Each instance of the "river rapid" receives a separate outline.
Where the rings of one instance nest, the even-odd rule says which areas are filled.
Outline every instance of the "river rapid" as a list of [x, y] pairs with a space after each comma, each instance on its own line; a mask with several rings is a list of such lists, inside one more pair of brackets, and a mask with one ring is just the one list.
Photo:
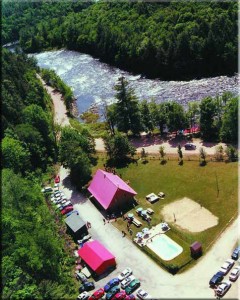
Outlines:
[[133, 88], [137, 97], [141, 100], [145, 99], [150, 102], [152, 98], [158, 103], [170, 100], [174, 100], [187, 107], [187, 103], [191, 101], [199, 101], [205, 97], [210, 96], [214, 97], [221, 94], [226, 91], [231, 92], [236, 95], [239, 93], [238, 86], [238, 75], [230, 77], [224, 76], [187, 81], [162, 81], [158, 79], [148, 79], [144, 78], [140, 75], [133, 74], [108, 65], [89, 55], [73, 51], [62, 50], [45, 52], [37, 54], [33, 54], [37, 61], [38, 65], [42, 68], [53, 69], [61, 78], [65, 83], [71, 87], [77, 100], [76, 102], [79, 114], [80, 114], [92, 107], [97, 106], [102, 111], [104, 103], [111, 103], [116, 101], [114, 97], [115, 93], [114, 86], [120, 76], [124, 76], [129, 82], [129, 86]]

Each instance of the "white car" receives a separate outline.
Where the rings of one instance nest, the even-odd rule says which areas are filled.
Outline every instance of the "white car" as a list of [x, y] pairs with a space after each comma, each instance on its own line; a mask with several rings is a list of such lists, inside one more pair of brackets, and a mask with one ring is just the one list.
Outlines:
[[78, 295], [77, 299], [82, 300], [88, 299], [90, 295], [89, 294], [87, 291], [84, 291], [84, 292], [79, 295]]
[[120, 275], [119, 274], [118, 278], [121, 282], [123, 280], [132, 274], [132, 270], [130, 268], [126, 268], [126, 269], [122, 271]]
[[223, 275], [226, 275], [232, 267], [234, 265], [235, 261], [232, 259], [227, 259], [222, 266], [219, 271], [223, 273], [225, 274]]
[[217, 295], [222, 296], [226, 293], [231, 286], [231, 282], [229, 281], [225, 281], [221, 283], [218, 287], [216, 291]]
[[129, 276], [122, 281], [121, 284], [121, 288], [124, 289], [136, 278], [132, 275], [130, 276]]
[[137, 297], [144, 300], [145, 299], [152, 299], [152, 296], [145, 291], [146, 290], [140, 289], [137, 291]]
[[233, 281], [237, 280], [238, 276], [239, 278], [240, 272], [240, 266], [236, 266], [238, 267], [234, 267], [231, 272], [229, 278], [232, 282]]

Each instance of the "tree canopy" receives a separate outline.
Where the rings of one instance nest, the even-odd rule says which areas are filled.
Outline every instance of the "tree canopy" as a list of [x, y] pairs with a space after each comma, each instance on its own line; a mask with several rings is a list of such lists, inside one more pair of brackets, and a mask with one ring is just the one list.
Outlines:
[[149, 77], [159, 77], [163, 79], [186, 79], [237, 73], [238, 37], [238, 10], [237, 1], [223, 2], [219, 1], [199, 2], [194, 1], [180, 2], [175, 1], [165, 2], [125, 1], [94, 1], [94, 3], [82, 1], [66, 2], [58, 1], [48, 5], [43, 1], [29, 4], [16, 2], [3, 6], [3, 39], [6, 43], [13, 37], [14, 39], [20, 37], [20, 42], [23, 49], [29, 52], [35, 52], [45, 49], [66, 47], [72, 50], [76, 50], [94, 55], [109, 63], [128, 70], [143, 74]]

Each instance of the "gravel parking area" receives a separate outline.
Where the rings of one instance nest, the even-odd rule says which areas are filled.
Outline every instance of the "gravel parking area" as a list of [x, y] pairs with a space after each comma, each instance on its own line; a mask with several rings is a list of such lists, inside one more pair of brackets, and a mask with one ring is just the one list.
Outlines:
[[[217, 272], [223, 262], [230, 257], [233, 248], [237, 240], [238, 219], [233, 222], [222, 234], [207, 254], [202, 257], [191, 269], [181, 274], [172, 275], [163, 270], [144, 253], [136, 247], [132, 241], [125, 237], [123, 238], [120, 232], [110, 223], [103, 224], [103, 217], [91, 201], [85, 198], [79, 193], [74, 190], [70, 184], [67, 178], [68, 173], [66, 169], [61, 168], [60, 177], [63, 181], [62, 186], [64, 192], [74, 205], [74, 208], [78, 210], [79, 214], [84, 221], [89, 221], [93, 227], [88, 230], [93, 238], [100, 241], [106, 248], [116, 256], [117, 268], [108, 276], [96, 282], [96, 289], [103, 286], [111, 279], [117, 276], [125, 267], [130, 267], [133, 271], [133, 275], [141, 281], [141, 287], [147, 291], [155, 298], [167, 298], [176, 299], [197, 298], [214, 299], [214, 291], [208, 287], [208, 283], [213, 274]], [[227, 298], [238, 299], [238, 281], [233, 283], [231, 288], [223, 298]], [[228, 279], [227, 275], [224, 279]]]

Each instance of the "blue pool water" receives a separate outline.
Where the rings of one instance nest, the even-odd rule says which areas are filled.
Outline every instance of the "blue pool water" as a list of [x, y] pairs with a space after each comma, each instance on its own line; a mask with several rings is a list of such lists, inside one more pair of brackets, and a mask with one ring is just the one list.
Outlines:
[[162, 259], [166, 261], [172, 260], [180, 254], [182, 253], [183, 249], [183, 248], [167, 236], [163, 234], [162, 234], [155, 236], [152, 240], [152, 242], [148, 243], [147, 246], [153, 251]]

